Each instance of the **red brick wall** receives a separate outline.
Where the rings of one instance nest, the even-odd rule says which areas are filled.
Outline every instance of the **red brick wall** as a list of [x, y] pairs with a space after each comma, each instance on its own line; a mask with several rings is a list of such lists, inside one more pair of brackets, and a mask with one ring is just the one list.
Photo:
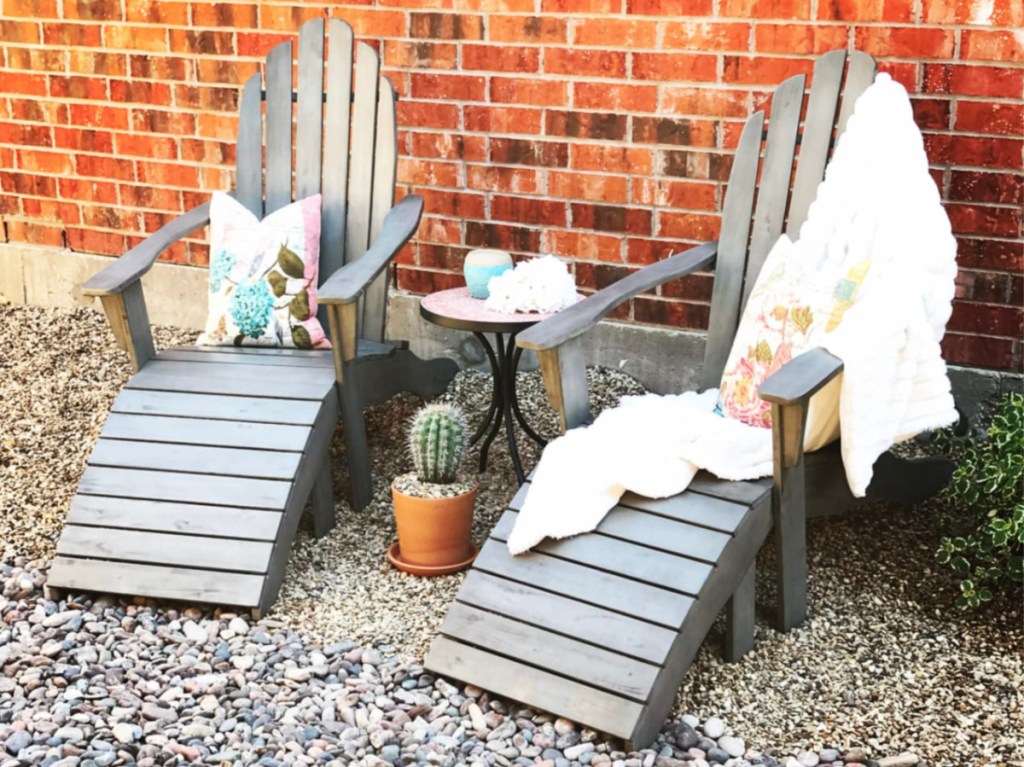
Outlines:
[[[274, 43], [292, 34], [307, 17], [334, 14], [348, 18], [360, 36], [379, 42], [390, 75], [400, 92], [400, 182], [427, 198], [427, 212], [417, 240], [404, 254], [397, 275], [399, 286], [419, 293], [456, 284], [463, 254], [470, 247], [493, 244], [524, 254], [549, 252], [574, 257], [577, 279], [585, 289], [600, 287], [689, 243], [716, 236], [728, 158], [743, 120], [784, 76], [810, 70], [815, 54], [838, 46], [865, 49], [912, 92], [938, 183], [960, 242], [958, 298], [944, 347], [949, 361], [998, 369], [1020, 370], [1024, 258], [1021, 223], [1024, 116], [1024, 2], [1011, 0], [384, 0], [339, 4], [312, 1], [212, 2], [175, 0], [0, 0], [0, 209], [4, 239], [116, 255], [174, 214], [195, 205], [212, 189], [231, 187], [237, 87]], [[639, 322], [702, 328], [707, 320], [711, 278], [700, 274], [633, 302], [621, 315]], [[208, 255], [200, 239], [170, 252], [171, 260], [202, 265]]]

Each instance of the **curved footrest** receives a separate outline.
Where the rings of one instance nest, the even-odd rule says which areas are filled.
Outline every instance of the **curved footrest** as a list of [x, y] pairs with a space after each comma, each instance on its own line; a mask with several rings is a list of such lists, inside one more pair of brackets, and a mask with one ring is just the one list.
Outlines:
[[701, 474], [686, 493], [669, 499], [652, 500], [629, 494], [607, 515], [595, 532], [560, 541], [547, 541], [525, 556], [511, 557], [505, 543], [529, 484], [524, 486], [494, 529], [461, 588], [424, 663], [431, 670], [581, 722], [642, 747], [653, 739], [668, 713], [682, 677], [715, 618], [729, 602], [727, 656], [735, 660], [750, 646], [753, 627], [753, 562], [771, 527], [771, 482], [725, 483]]

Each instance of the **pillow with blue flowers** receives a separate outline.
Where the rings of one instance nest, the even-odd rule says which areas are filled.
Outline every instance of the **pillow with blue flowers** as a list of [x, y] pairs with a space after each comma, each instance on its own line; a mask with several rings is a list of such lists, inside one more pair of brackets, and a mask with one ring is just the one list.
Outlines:
[[321, 195], [316, 195], [297, 201], [274, 212], [261, 220], [231, 196], [222, 192], [215, 192], [212, 197], [210, 215], [209, 309], [205, 329], [196, 342], [201, 345], [218, 346], [224, 345], [279, 346], [313, 349], [329, 349], [330, 344], [316, 316], [321, 212]]

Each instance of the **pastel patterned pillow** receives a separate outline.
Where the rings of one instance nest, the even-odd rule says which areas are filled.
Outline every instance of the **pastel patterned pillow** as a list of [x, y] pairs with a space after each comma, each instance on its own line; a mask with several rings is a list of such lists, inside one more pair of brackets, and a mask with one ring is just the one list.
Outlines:
[[[833, 296], [836, 286], [797, 257], [791, 240], [783, 234], [769, 253], [746, 305], [720, 384], [720, 407], [723, 415], [757, 427], [771, 428], [771, 405], [758, 396], [757, 391], [762, 382], [797, 355], [816, 346], [827, 325], [840, 319], [844, 308]], [[838, 437], [838, 406], [839, 380], [838, 376], [811, 399], [804, 448], [813, 451]]]
[[283, 207], [260, 220], [243, 205], [225, 193], [215, 192], [211, 200], [209, 290], [209, 307], [206, 327], [196, 343], [211, 346], [230, 345], [277, 346], [326, 349], [331, 346], [316, 316], [321, 212], [321, 195], [315, 195]]

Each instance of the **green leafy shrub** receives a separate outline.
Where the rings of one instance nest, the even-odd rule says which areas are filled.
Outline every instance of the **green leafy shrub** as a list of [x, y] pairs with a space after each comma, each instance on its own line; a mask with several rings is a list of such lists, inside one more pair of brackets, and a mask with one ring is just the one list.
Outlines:
[[985, 439], [969, 441], [959, 451], [959, 464], [944, 494], [956, 513], [956, 534], [944, 538], [936, 554], [937, 561], [952, 568], [959, 578], [961, 593], [956, 602], [961, 607], [975, 607], [992, 599], [994, 589], [1003, 584], [1024, 582], [1024, 395], [1010, 394], [1001, 400]]

